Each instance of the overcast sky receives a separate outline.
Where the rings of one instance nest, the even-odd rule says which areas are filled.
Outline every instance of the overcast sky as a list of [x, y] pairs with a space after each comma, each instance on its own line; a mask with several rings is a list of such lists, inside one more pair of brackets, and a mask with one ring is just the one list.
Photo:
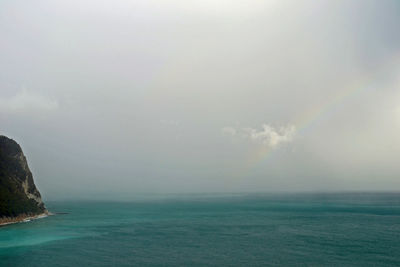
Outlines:
[[144, 193], [326, 191], [355, 190], [400, 190], [400, 4], [398, 0], [267, 1], [245, 0], [78, 0], [2, 0], [0, 7], [0, 131], [21, 144], [40, 190], [46, 199], [93, 196], [114, 197]]

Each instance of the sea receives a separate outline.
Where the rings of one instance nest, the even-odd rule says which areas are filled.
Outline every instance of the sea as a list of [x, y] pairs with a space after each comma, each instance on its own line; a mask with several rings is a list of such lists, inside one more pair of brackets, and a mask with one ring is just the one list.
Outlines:
[[0, 266], [14, 267], [23, 266], [195, 266], [400, 266], [400, 193], [301, 193], [297, 194], [217, 194], [171, 195], [139, 198], [127, 201], [47, 201], [47, 208], [56, 215], [41, 219], [0, 227]]

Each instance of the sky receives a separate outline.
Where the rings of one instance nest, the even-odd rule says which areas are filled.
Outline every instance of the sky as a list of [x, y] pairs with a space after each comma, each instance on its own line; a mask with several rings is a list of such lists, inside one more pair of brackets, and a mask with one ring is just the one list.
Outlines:
[[400, 190], [400, 33], [400, 3], [396, 0], [301, 0], [297, 1], [279, 0], [167, 0], [2, 0], [0, 7], [0, 133], [16, 140], [23, 148], [38, 187], [45, 199], [133, 196], [137, 194], [169, 193], [363, 191]]

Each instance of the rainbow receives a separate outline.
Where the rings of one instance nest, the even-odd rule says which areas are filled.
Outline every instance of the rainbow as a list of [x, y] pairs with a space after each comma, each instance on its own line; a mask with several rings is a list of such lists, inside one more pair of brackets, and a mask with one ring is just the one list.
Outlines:
[[[296, 136], [303, 136], [317, 126], [319, 122], [329, 119], [331, 116], [351, 100], [370, 90], [376, 89], [378, 86], [378, 81], [383, 81], [387, 79], [387, 73], [393, 73], [393, 69], [399, 68], [400, 58], [400, 52], [397, 55], [391, 58], [391, 60], [386, 61], [384, 65], [376, 69], [380, 69], [372, 75], [368, 75], [360, 76], [353, 80], [347, 85], [342, 87], [343, 89], [337, 91], [324, 102], [314, 106], [311, 108], [306, 110], [292, 120], [292, 125], [295, 125], [296, 129]], [[273, 150], [264, 146], [261, 146], [249, 156], [244, 172], [248, 172], [252, 169], [257, 167], [260, 163], [264, 162], [273, 154]]]

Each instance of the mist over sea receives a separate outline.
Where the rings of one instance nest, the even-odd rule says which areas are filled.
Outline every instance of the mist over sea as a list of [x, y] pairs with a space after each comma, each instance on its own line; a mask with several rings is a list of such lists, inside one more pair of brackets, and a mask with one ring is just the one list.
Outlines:
[[47, 202], [50, 211], [62, 213], [47, 218], [0, 228], [0, 266], [269, 266], [400, 266], [400, 193], [377, 193], [303, 194], [281, 194], [181, 195], [152, 197], [123, 202], [101, 201], [71, 201]]

